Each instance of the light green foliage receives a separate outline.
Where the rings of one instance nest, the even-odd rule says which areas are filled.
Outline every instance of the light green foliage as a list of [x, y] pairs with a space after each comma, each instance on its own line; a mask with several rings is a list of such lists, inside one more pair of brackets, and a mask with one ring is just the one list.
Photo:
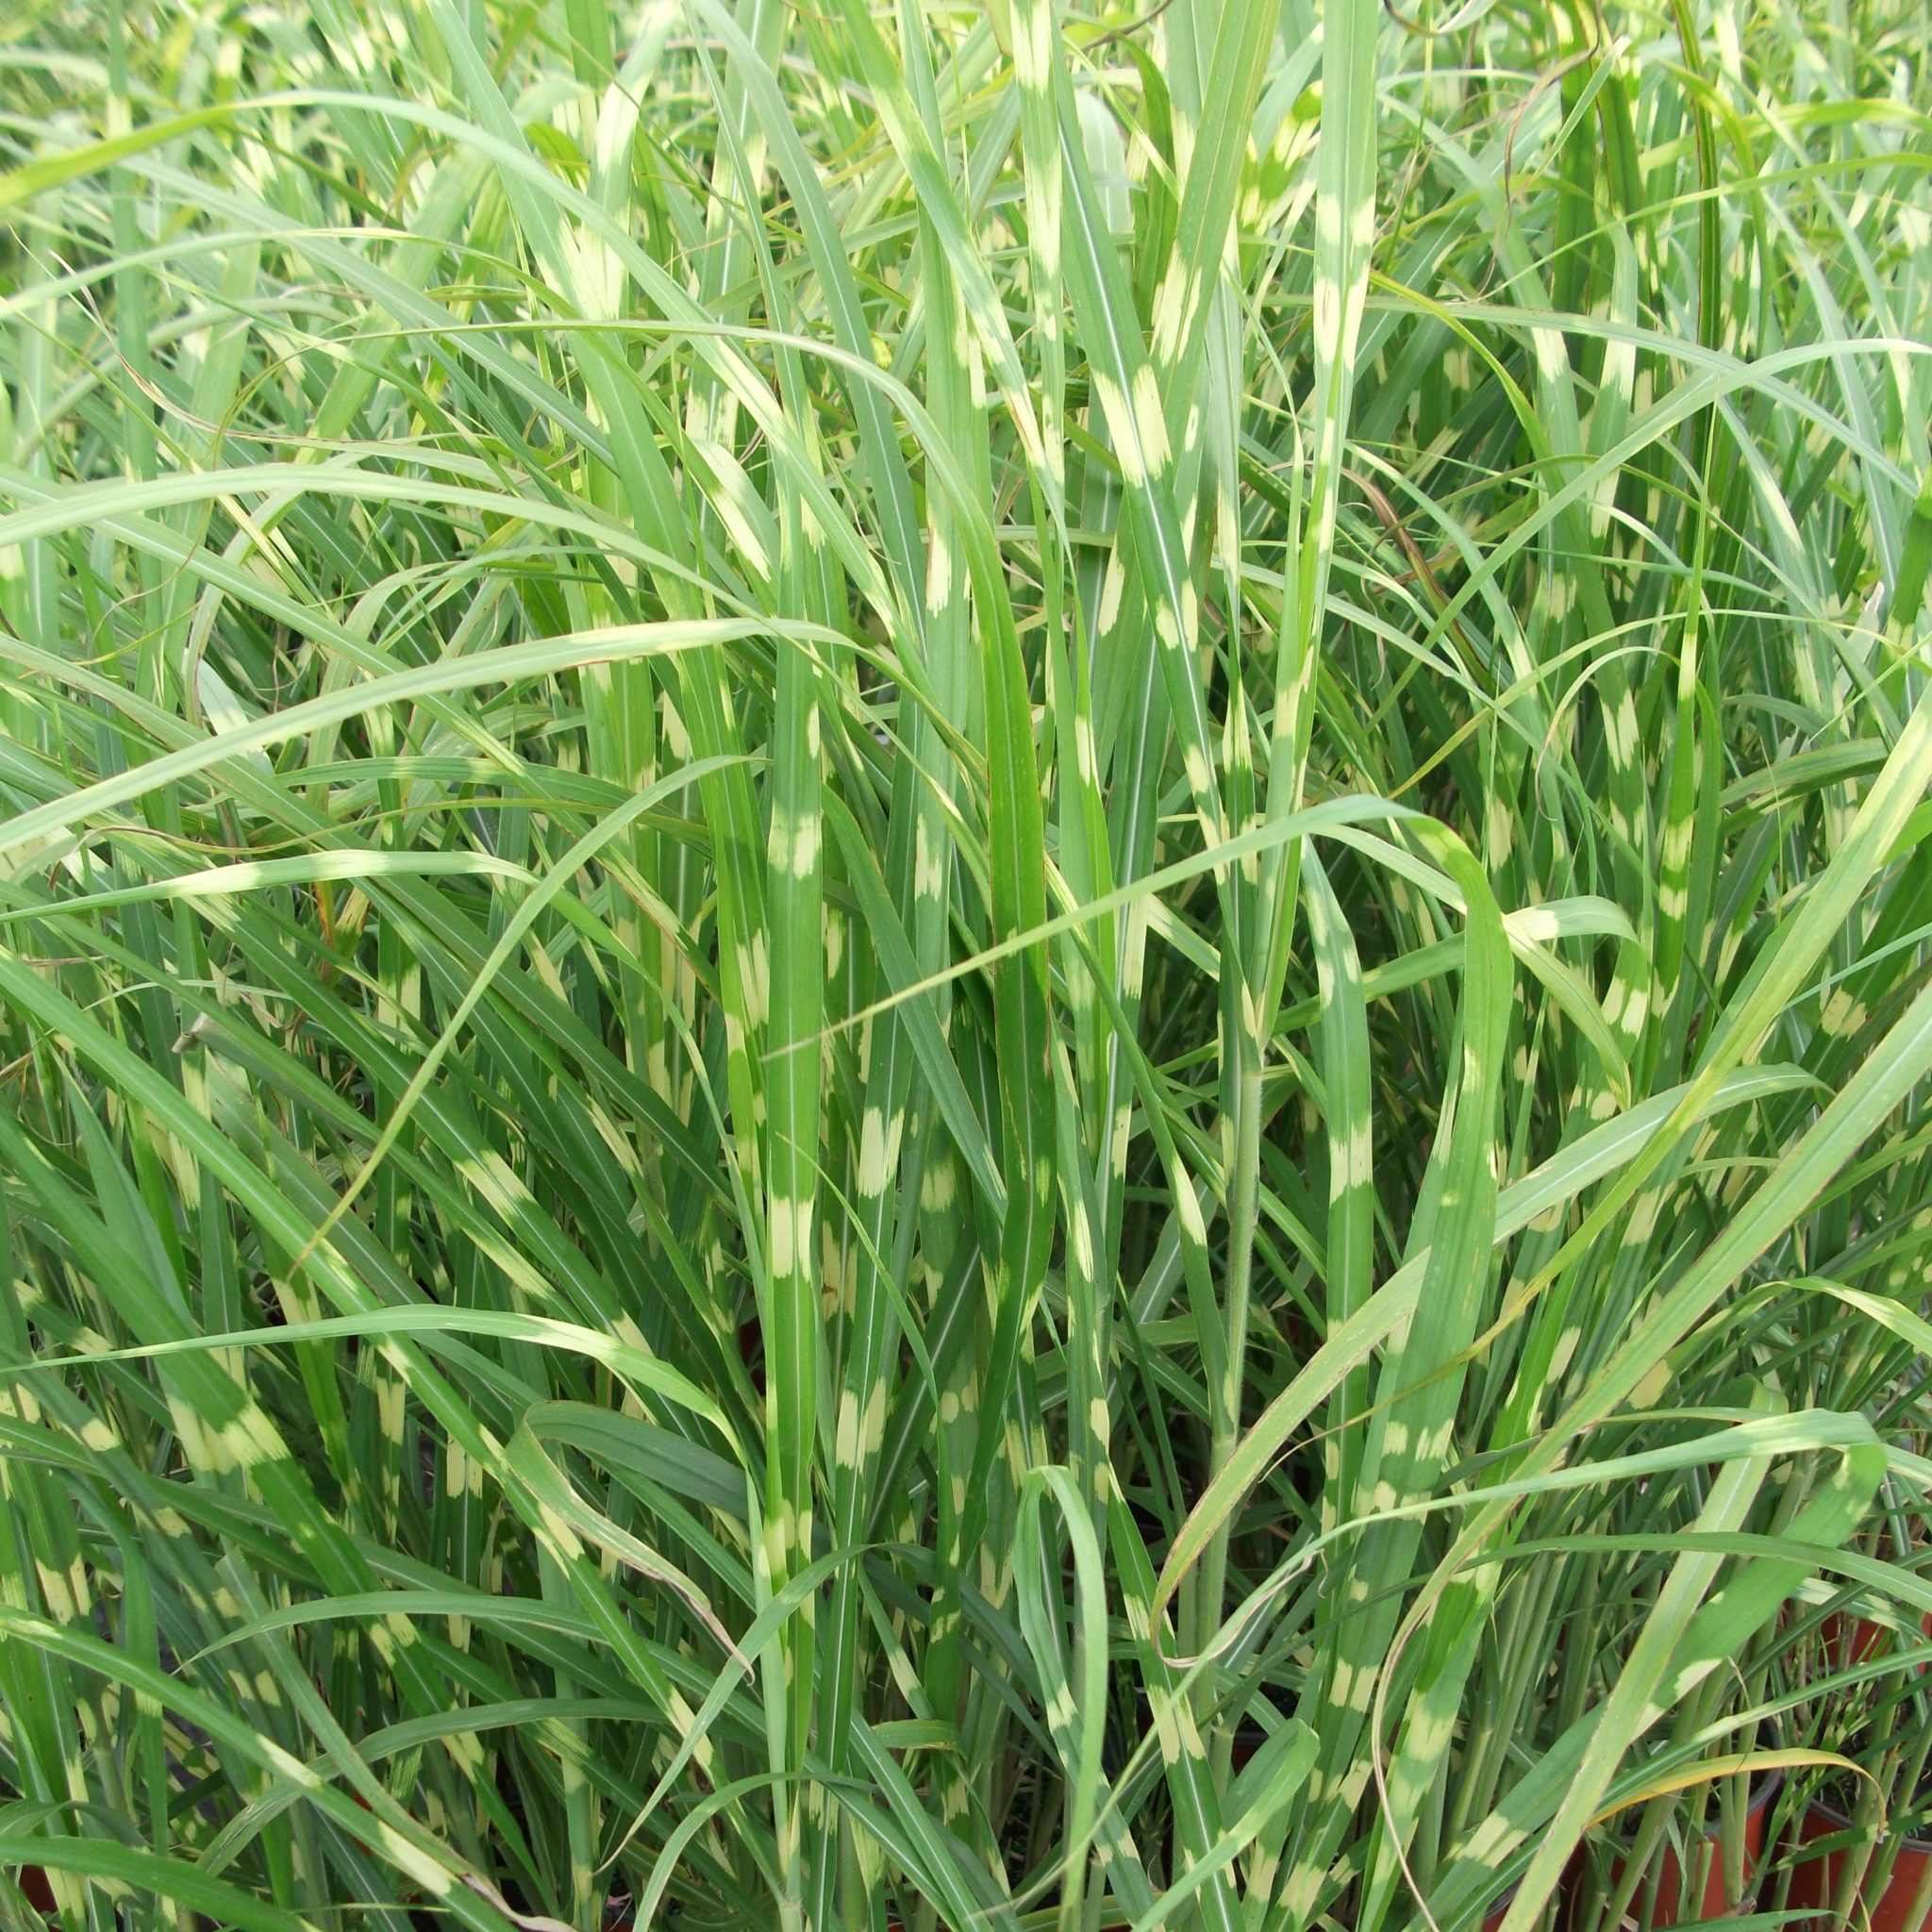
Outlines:
[[1932, 749], [1924, 586], [1932, 547], [1932, 26], [1910, 3], [1170, 0], [1136, 14], [928, 0], [319, 0], [303, 9], [20, 0], [0, 30], [0, 1932], [26, 1932], [44, 1883], [61, 1930], [727, 1927], [1470, 1931], [1510, 1892], [1505, 1932], [1550, 1923], [1568, 1869], [1588, 1926], [1637, 1912], [1667, 1842], [1744, 1890], [1740, 1812], [1753, 1763], [1789, 1770], [1786, 1813], [1848, 1749], [1910, 1798], [1864, 1695], [1899, 1659], [1811, 1667], [1828, 1617], [1917, 1624], [1932, 1231]]

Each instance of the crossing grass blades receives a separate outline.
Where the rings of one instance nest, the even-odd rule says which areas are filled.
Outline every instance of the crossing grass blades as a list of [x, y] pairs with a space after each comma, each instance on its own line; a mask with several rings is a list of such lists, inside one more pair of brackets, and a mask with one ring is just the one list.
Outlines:
[[0, 27], [0, 1919], [8, 1929], [570, 1927], [1524, 1932], [1698, 1847], [1776, 1770], [1792, 1808], [1855, 1764], [1791, 1657], [1832, 1603], [1913, 1629], [1932, 1592], [1887, 1538], [1932, 1488], [1922, 1372], [1932, 1238], [1932, 711], [1926, 707], [1932, 21], [1908, 0], [1504, 7], [1482, 0], [1189, 0], [1099, 15], [1047, 1], [319, 0], [306, 8], [16, 0]]

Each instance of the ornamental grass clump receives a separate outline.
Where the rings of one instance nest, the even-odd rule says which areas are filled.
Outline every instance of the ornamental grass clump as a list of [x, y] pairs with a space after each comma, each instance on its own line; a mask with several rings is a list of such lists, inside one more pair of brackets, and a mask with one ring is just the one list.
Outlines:
[[1650, 1897], [1660, 1847], [1742, 1894], [1751, 1779], [1842, 1772], [1844, 1738], [1804, 1727], [1790, 1648], [1827, 1602], [1932, 1604], [1874, 1527], [1932, 1487], [1922, 1382], [1932, 1193], [1932, 709], [1926, 706], [1932, 23], [1911, 0], [1624, 6], [1199, 0], [1092, 15], [1041, 0], [217, 6], [20, 0], [0, 25], [0, 1923], [69, 1931], [626, 1927], [1512, 1932]]

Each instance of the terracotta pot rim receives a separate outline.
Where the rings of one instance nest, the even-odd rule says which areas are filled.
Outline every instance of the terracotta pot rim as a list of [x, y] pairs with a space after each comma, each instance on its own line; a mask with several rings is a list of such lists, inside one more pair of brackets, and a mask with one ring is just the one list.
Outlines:
[[[1852, 1829], [1854, 1821], [1822, 1797], [1814, 1797], [1809, 1803], [1807, 1815], [1817, 1814], [1840, 1830]], [[1907, 1832], [1894, 1835], [1904, 1845], [1932, 1855], [1932, 1830], [1923, 1833]]]

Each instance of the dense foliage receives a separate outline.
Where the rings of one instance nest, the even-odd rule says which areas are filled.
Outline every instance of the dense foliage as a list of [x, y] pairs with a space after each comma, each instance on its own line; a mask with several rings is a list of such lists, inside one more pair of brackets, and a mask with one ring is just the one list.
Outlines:
[[1932, 1234], [1932, 726], [1922, 596], [1932, 537], [1932, 23], [1920, 1], [1191, 0], [1096, 16], [1043, 1], [314, 0], [306, 8], [13, 0], [0, 25], [0, 1923], [106, 1927], [854, 1927], [1459, 1928], [1638, 1910], [1652, 1851], [1710, 1861], [1741, 1897], [1750, 1775], [1782, 1767], [1778, 1817], [1889, 1766], [1924, 1695], [1901, 1661], [1826, 1641], [1853, 1612], [1916, 1634]]

